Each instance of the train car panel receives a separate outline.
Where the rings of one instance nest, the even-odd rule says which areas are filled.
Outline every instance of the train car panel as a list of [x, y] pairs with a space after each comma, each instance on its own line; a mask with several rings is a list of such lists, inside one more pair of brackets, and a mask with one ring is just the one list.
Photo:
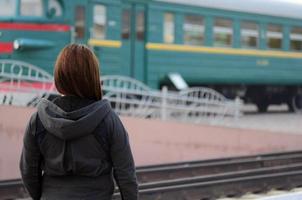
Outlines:
[[[149, 74], [151, 74], [155, 77], [157, 77], [157, 84], [161, 80], [170, 72], [179, 72], [190, 85], [197, 85], [198, 83], [205, 84], [224, 84], [222, 83], [231, 84], [236, 84], [240, 83], [245, 84], [268, 84], [281, 85], [279, 84], [291, 85], [301, 83], [302, 79], [301, 75], [297, 72], [301, 71], [300, 63], [300, 59], [292, 59], [290, 63], [281, 58], [269, 58], [247, 57], [230, 56], [220, 55], [206, 54], [178, 52], [179, 53], [171, 52], [161, 52], [163, 51], [156, 52], [149, 52]], [[283, 83], [279, 83], [281, 79]], [[165, 59], [168, 57], [172, 59]]]
[[[155, 19], [149, 21], [151, 27], [163, 27], [155, 30], [151, 29], [150, 34], [156, 35], [161, 38], [161, 42], [152, 41], [153, 37], [149, 39], [146, 47], [148, 50], [148, 70], [149, 78], [147, 83], [155, 88], [165, 84], [167, 76], [170, 72], [179, 72], [191, 86], [198, 85], [204, 85], [220, 89], [222, 93], [227, 90], [226, 96], [235, 96], [243, 92], [239, 90], [231, 95], [228, 95], [230, 87], [236, 86], [239, 88], [245, 87], [245, 92], [244, 97], [254, 102], [258, 101], [256, 96], [271, 95], [266, 90], [281, 91], [275, 94], [282, 96], [285, 87], [289, 87], [291, 91], [287, 93], [296, 91], [302, 84], [301, 69], [302, 71], [302, 59], [301, 42], [296, 42], [296, 48], [293, 48], [292, 41], [293, 43], [292, 34], [293, 27], [302, 27], [301, 21], [296, 19], [291, 19], [292, 13], [287, 16], [281, 17], [269, 16], [265, 12], [258, 14], [250, 13], [246, 13], [241, 10], [235, 12], [227, 9], [222, 10], [214, 7], [201, 7], [189, 5], [184, 1], [182, 3], [172, 4], [163, 1], [152, 4], [152, 12], [157, 13], [162, 20]], [[174, 23], [171, 33], [173, 41], [165, 41], [165, 23]], [[168, 14], [173, 15], [173, 22], [166, 22], [165, 17]], [[248, 91], [259, 87], [265, 88], [257, 93]], [[247, 42], [243, 41], [243, 33], [246, 36]], [[193, 33], [186, 33], [187, 29], [191, 29]], [[289, 102], [289, 99], [283, 99], [282, 102]], [[192, 21], [188, 25], [188, 19]], [[196, 34], [203, 37], [196, 37]], [[186, 38], [193, 38], [191, 41]], [[247, 97], [248, 94], [252, 95]]]
[[111, 2], [109, 1], [90, 1], [88, 10], [87, 19], [87, 27], [89, 28], [88, 33], [89, 37], [87, 42], [93, 49], [95, 53], [99, 59], [101, 64], [101, 71], [104, 75], [108, 74], [112, 74], [129, 75], [128, 68], [127, 66], [122, 66], [122, 62], [123, 57], [122, 53], [122, 43], [120, 40], [120, 26], [121, 28], [120, 19], [121, 13], [120, 4], [116, 1]]

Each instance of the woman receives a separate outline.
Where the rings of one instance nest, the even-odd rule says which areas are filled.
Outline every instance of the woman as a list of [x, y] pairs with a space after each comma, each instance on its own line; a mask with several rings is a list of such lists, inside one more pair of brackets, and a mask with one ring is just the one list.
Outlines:
[[108, 101], [102, 99], [102, 94], [99, 75], [99, 65], [96, 57], [88, 48], [82, 45], [72, 44], [64, 48], [58, 57], [55, 65], [54, 80], [57, 89], [63, 96], [57, 98], [52, 102], [42, 99], [38, 106], [38, 111], [32, 115], [26, 130], [23, 149], [20, 164], [21, 175], [25, 186], [33, 199], [58, 200], [76, 199], [95, 200], [110, 200], [114, 191], [113, 176], [118, 186], [123, 200], [136, 200], [138, 196], [138, 190], [135, 172], [135, 167], [126, 131], [117, 115], [113, 112]]

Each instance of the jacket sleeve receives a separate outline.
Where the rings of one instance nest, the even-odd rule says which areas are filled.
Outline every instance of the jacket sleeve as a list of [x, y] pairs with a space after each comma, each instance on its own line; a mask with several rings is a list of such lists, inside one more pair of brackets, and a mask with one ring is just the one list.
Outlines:
[[26, 128], [26, 129], [23, 141], [23, 146], [22, 153], [20, 161], [20, 168], [21, 174], [23, 181], [23, 183], [30, 195], [34, 200], [39, 200], [41, 196], [41, 182], [42, 176], [41, 161], [42, 159], [39, 147], [35, 138], [35, 129], [36, 118], [36, 114], [34, 114], [31, 118]]
[[114, 177], [119, 188], [121, 194], [122, 200], [138, 200], [138, 187], [135, 170], [135, 166], [130, 146], [129, 141], [128, 135], [122, 123], [117, 115], [112, 111], [113, 115], [112, 120], [113, 120], [112, 127], [111, 144], [110, 151], [113, 167]]

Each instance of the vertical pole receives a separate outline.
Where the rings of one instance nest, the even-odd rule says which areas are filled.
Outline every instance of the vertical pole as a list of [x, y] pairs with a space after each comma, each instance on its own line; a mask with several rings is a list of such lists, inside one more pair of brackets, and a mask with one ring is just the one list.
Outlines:
[[234, 118], [235, 116], [235, 121], [237, 121], [239, 119], [241, 107], [241, 101], [239, 97], [237, 96], [235, 100], [235, 114]]
[[165, 85], [162, 89], [161, 94], [162, 98], [161, 111], [161, 119], [162, 121], [166, 121], [167, 119], [167, 94], [168, 90], [166, 86]]

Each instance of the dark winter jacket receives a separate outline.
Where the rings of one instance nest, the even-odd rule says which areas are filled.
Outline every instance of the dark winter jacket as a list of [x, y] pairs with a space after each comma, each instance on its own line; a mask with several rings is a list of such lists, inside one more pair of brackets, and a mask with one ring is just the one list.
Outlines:
[[114, 177], [124, 200], [136, 200], [138, 197], [137, 183], [135, 173], [135, 167], [130, 147], [127, 133], [118, 117], [112, 110], [107, 100], [95, 101], [75, 97], [67, 96], [57, 98], [53, 103], [43, 98], [38, 106], [38, 112], [33, 114], [27, 127], [24, 139], [24, 144], [20, 164], [21, 175], [25, 186], [33, 199], [60, 200], [76, 199], [91, 200], [107, 200], [111, 199], [114, 189], [113, 177]]

